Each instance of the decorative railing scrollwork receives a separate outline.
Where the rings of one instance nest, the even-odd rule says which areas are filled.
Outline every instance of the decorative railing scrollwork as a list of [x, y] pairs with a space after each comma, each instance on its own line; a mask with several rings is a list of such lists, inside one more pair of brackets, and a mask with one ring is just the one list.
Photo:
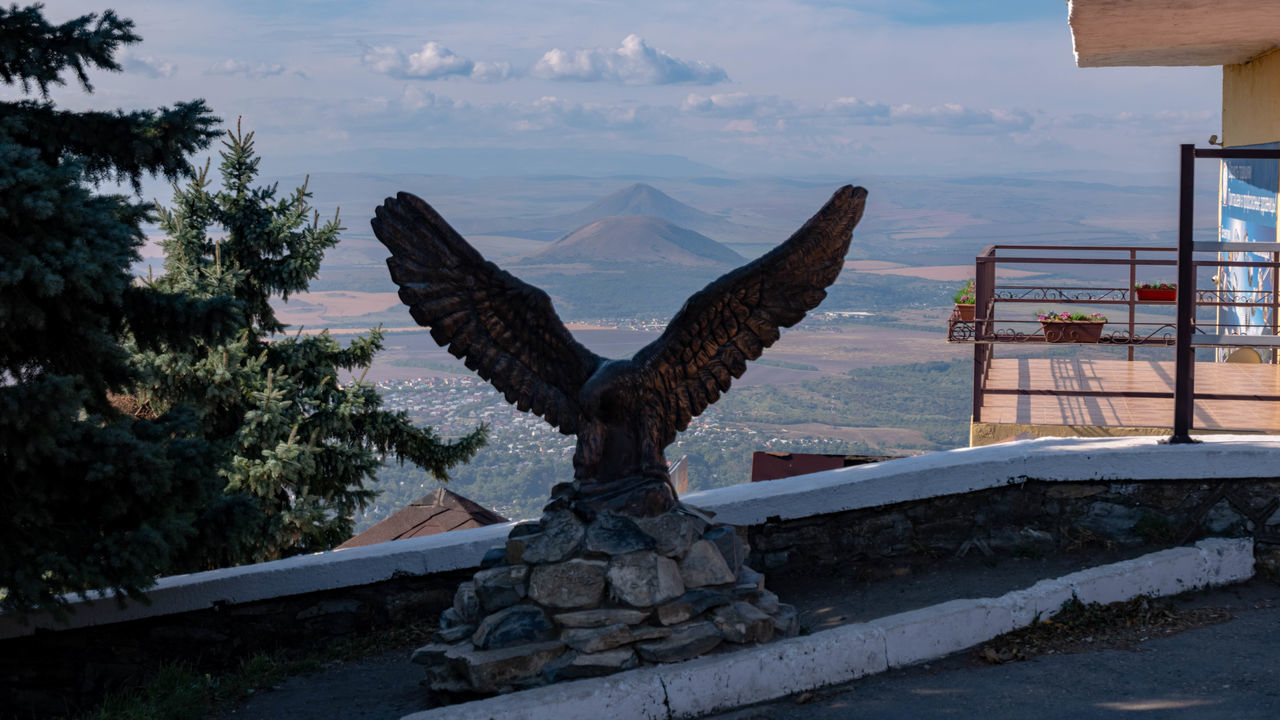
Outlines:
[[[1080, 303], [1125, 304], [1130, 303], [1132, 292], [1129, 288], [1040, 287], [1032, 286], [1001, 286], [993, 290], [993, 300], [1008, 302], [1065, 302]], [[1252, 291], [1210, 288], [1196, 290], [1196, 305], [1210, 305], [1269, 306], [1273, 304], [1272, 292], [1265, 290]], [[1139, 304], [1152, 304], [1146, 301]]]
[[1149, 333], [1142, 327], [1132, 334], [1123, 329], [1110, 332], [1103, 331], [1096, 340], [1080, 335], [1083, 323], [1054, 323], [1052, 327], [1047, 327], [1039, 331], [1028, 332], [1014, 328], [1000, 328], [993, 331], [987, 338], [978, 339], [971, 326], [959, 332], [953, 324], [949, 340], [955, 342], [1004, 343], [1038, 343], [1042, 342], [1059, 343], [1079, 342], [1126, 346], [1154, 345], [1161, 346], [1174, 346], [1176, 341], [1176, 327], [1172, 324], [1165, 324], [1152, 328]]
[[1229, 305], [1252, 306], [1269, 306], [1273, 304], [1272, 292], [1264, 290], [1233, 290], [1213, 288], [1207, 289], [1198, 289], [1196, 293], [1196, 305]]
[[1129, 302], [1129, 289], [1123, 288], [1038, 287], [1018, 286], [1003, 286], [994, 289], [994, 299], [1000, 301], [1025, 302], [1052, 301], [1073, 302]]
[[947, 342], [971, 342], [975, 339], [976, 331], [975, 324], [971, 322], [966, 322], [952, 318], [948, 324], [948, 333]]
[[1142, 335], [1142, 329], [1136, 329], [1134, 334], [1130, 334], [1127, 330], [1118, 330], [1110, 333], [1104, 332], [1098, 343], [1116, 345], [1155, 345], [1174, 346], [1176, 342], [1176, 326], [1170, 322], [1154, 328], [1148, 333]]

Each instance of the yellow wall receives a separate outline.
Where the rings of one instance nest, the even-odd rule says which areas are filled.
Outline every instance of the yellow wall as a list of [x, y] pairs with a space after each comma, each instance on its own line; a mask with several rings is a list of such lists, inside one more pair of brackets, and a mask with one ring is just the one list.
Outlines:
[[1280, 48], [1263, 54], [1246, 63], [1223, 66], [1222, 115], [1222, 142], [1227, 146], [1240, 146], [1280, 141]]

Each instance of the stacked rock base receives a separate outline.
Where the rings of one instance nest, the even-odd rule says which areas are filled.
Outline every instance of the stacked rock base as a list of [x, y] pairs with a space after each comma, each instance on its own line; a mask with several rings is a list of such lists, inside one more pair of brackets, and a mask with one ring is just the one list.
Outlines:
[[548, 510], [539, 521], [520, 524], [511, 531], [505, 547], [492, 550], [472, 580], [461, 584], [431, 644], [414, 651], [412, 660], [427, 667], [426, 685], [439, 695], [488, 695], [570, 679], [605, 675], [647, 664], [677, 662], [700, 656], [725, 643], [761, 643], [798, 633], [797, 613], [764, 588], [764, 577], [744, 564], [746, 545], [733, 526], [713, 524], [704, 512], [681, 504], [661, 516], [639, 519], [602, 512], [586, 523], [570, 509]]

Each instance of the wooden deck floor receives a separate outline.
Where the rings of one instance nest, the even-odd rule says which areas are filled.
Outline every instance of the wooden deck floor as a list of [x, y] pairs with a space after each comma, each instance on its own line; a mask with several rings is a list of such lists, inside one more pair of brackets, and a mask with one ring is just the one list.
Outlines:
[[[994, 359], [987, 382], [987, 389], [1018, 389], [1044, 391], [1080, 390], [1114, 392], [1172, 392], [1174, 380], [1174, 361], [1140, 361], [1032, 358]], [[1022, 395], [987, 393], [981, 409], [981, 422], [1044, 425], [1085, 425], [1131, 427], [1172, 427], [1173, 398], [1084, 397], [1046, 394]], [[1196, 399], [1193, 429], [1280, 432], [1280, 401]], [[1267, 364], [1200, 363], [1195, 367], [1195, 393], [1200, 394], [1240, 394], [1280, 396], [1280, 366]]]

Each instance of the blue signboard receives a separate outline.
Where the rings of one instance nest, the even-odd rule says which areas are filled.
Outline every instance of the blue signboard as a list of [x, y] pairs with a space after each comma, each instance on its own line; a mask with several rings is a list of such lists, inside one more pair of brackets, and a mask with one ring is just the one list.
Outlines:
[[[1228, 159], [1223, 162], [1220, 192], [1220, 240], [1224, 242], [1251, 242], [1274, 243], [1277, 239], [1277, 194], [1280, 189], [1280, 162], [1269, 160]], [[1270, 268], [1253, 266], [1249, 267], [1223, 267], [1219, 275], [1219, 290], [1226, 296], [1241, 302], [1261, 302], [1274, 287]], [[1220, 308], [1218, 321], [1221, 332], [1236, 334], [1262, 334], [1269, 331], [1273, 321], [1269, 307], [1228, 306]], [[1223, 259], [1233, 261], [1270, 262], [1270, 254], [1232, 250], [1222, 253]], [[1245, 147], [1251, 149], [1278, 149], [1280, 142]], [[1226, 352], [1219, 350], [1219, 359], [1225, 359]]]

